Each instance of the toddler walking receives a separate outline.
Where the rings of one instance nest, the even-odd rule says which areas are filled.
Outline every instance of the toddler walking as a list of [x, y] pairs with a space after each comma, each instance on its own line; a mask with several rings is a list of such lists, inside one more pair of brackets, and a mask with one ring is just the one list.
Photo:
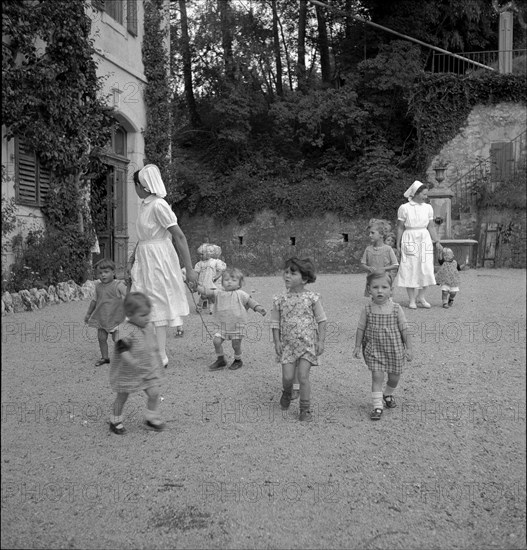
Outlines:
[[439, 253], [438, 262], [440, 266], [436, 274], [436, 284], [441, 285], [443, 308], [449, 308], [453, 306], [455, 296], [459, 290], [460, 282], [459, 272], [461, 268], [454, 256], [453, 251], [449, 248], [443, 248]]
[[219, 326], [219, 331], [214, 335], [213, 342], [217, 357], [216, 361], [209, 366], [209, 370], [215, 371], [224, 368], [227, 364], [224, 357], [223, 344], [224, 340], [231, 340], [234, 353], [234, 362], [229, 366], [229, 370], [236, 370], [243, 367], [241, 345], [247, 322], [247, 309], [251, 309], [265, 317], [267, 311], [260, 305], [247, 293], [241, 289], [244, 279], [243, 273], [238, 268], [226, 268], [221, 277], [223, 290], [207, 288], [199, 284], [197, 290], [205, 298], [214, 298], [213, 306], [215, 319]]
[[[221, 277], [226, 268], [226, 263], [219, 259], [222, 251], [218, 245], [207, 243], [203, 243], [198, 249], [198, 253], [200, 260], [195, 266], [195, 270], [198, 274], [198, 284], [209, 290], [217, 290], [216, 283]], [[201, 295], [196, 310], [199, 312], [203, 310], [209, 309], [209, 313], [212, 313], [210, 306], [214, 299], [211, 295], [208, 299]]]
[[95, 290], [95, 299], [91, 301], [84, 320], [90, 327], [97, 328], [98, 332], [98, 340], [101, 354], [101, 358], [94, 365], [99, 366], [110, 363], [108, 348], [108, 334], [112, 334], [113, 341], [116, 341], [118, 335], [117, 330], [118, 325], [124, 321], [125, 315], [122, 303], [127, 291], [126, 283], [115, 278], [116, 265], [111, 259], [102, 259], [95, 266], [99, 276], [100, 282], [96, 283]]
[[271, 318], [271, 325], [277, 360], [282, 366], [282, 379], [283, 389], [279, 404], [284, 410], [289, 408], [292, 397], [292, 388], [296, 367], [300, 386], [300, 421], [311, 421], [310, 400], [311, 389], [309, 377], [311, 367], [318, 364], [318, 356], [324, 352], [327, 318], [321, 303], [319, 294], [305, 289], [306, 284], [315, 282], [316, 277], [311, 259], [299, 259], [294, 257], [285, 261], [283, 276], [287, 293], [274, 297]]
[[[396, 408], [396, 403], [393, 393], [398, 384], [403, 368], [404, 360], [412, 361], [412, 348], [411, 339], [407, 329], [407, 322], [401, 306], [391, 300], [393, 281], [392, 275], [383, 271], [370, 273], [367, 277], [367, 286], [372, 298], [370, 302], [363, 308], [357, 327], [355, 348], [353, 354], [356, 358], [360, 357], [361, 347], [365, 361], [372, 375], [372, 393], [373, 409], [370, 414], [371, 420], [379, 420], [383, 412], [383, 401], [387, 408]], [[383, 393], [384, 372], [388, 373], [387, 383]]]
[[123, 424], [122, 411], [130, 393], [144, 390], [148, 397], [147, 406], [145, 413], [147, 426], [158, 431], [163, 429], [164, 425], [160, 418], [158, 409], [160, 400], [159, 388], [161, 379], [162, 360], [153, 325], [150, 321], [150, 315], [152, 307], [150, 299], [141, 292], [132, 292], [127, 295], [124, 301], [124, 310], [128, 320], [121, 325], [120, 330], [123, 337], [116, 342], [114, 355], [110, 370], [110, 386], [117, 394], [112, 410], [110, 421], [110, 431], [121, 436], [125, 431]]
[[[392, 247], [384, 243], [385, 235], [389, 232], [390, 228], [389, 223], [383, 220], [371, 219], [367, 228], [371, 244], [366, 248], [361, 259], [361, 264], [363, 268], [370, 273], [377, 271], [386, 271], [397, 270], [399, 265], [397, 258]], [[367, 285], [363, 296], [369, 296]]]

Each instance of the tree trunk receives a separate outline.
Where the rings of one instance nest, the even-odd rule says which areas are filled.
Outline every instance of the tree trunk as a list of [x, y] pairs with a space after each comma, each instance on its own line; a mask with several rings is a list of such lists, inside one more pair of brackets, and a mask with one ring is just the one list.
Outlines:
[[192, 77], [192, 68], [189, 36], [188, 29], [188, 21], [186, 7], [186, 0], [179, 0], [179, 5], [181, 16], [181, 50], [183, 62], [184, 85], [187, 104], [189, 115], [190, 123], [193, 128], [200, 126], [201, 122], [196, 106], [193, 90]]
[[278, 18], [276, 6], [276, 0], [271, 0], [272, 11], [273, 33], [273, 41], [275, 58], [276, 70], [276, 91], [278, 96], [283, 96], [282, 70], [281, 54], [278, 28]]
[[325, 16], [323, 7], [316, 5], [316, 10], [318, 26], [319, 40], [320, 61], [322, 78], [323, 83], [329, 85], [331, 82], [331, 69], [329, 47]]
[[300, 91], [305, 91], [306, 87], [306, 76], [305, 53], [306, 19], [307, 21], [307, 0], [300, 0], [299, 13], [298, 36], [298, 46], [297, 73], [297, 86]]
[[225, 75], [227, 82], [233, 84], [235, 81], [235, 67], [232, 44], [231, 20], [230, 13], [230, 7], [229, 0], [218, 0], [218, 5], [220, 16], [222, 39], [222, 44], [224, 59], [225, 71]]

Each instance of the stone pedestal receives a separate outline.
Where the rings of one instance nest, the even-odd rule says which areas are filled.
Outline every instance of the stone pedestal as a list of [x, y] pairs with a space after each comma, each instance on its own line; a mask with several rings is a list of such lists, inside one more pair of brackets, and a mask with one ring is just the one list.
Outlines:
[[441, 223], [435, 225], [438, 238], [441, 241], [450, 237], [452, 228], [451, 217], [451, 200], [454, 194], [449, 188], [436, 187], [428, 191], [429, 200], [434, 212], [434, 219], [441, 218]]

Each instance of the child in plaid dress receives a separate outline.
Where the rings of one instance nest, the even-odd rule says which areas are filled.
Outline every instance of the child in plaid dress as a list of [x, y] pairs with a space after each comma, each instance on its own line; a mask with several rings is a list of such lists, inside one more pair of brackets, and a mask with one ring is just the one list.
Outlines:
[[[364, 307], [359, 320], [356, 335], [356, 344], [353, 354], [356, 358], [360, 357], [361, 347], [365, 361], [372, 374], [372, 391], [373, 409], [370, 415], [371, 420], [379, 420], [383, 412], [383, 401], [387, 408], [394, 408], [396, 404], [393, 393], [398, 384], [403, 368], [404, 360], [412, 361], [412, 346], [410, 336], [407, 329], [407, 322], [401, 306], [391, 300], [393, 278], [391, 274], [382, 271], [370, 273], [367, 277], [367, 286], [372, 297], [371, 302]], [[382, 389], [385, 371], [389, 374], [384, 393]]]
[[222, 343], [226, 340], [231, 340], [234, 353], [234, 362], [229, 366], [229, 370], [237, 370], [243, 366], [241, 351], [241, 343], [245, 332], [247, 321], [247, 309], [252, 309], [265, 317], [267, 311], [260, 305], [247, 293], [241, 289], [244, 279], [243, 274], [238, 268], [227, 268], [222, 275], [222, 290], [206, 288], [198, 284], [197, 290], [203, 297], [214, 298], [213, 310], [215, 315], [215, 320], [219, 326], [218, 332], [214, 335], [213, 342], [217, 357], [216, 361], [209, 366], [209, 370], [215, 371], [224, 368], [226, 364]]
[[110, 386], [117, 394], [113, 407], [110, 423], [110, 430], [121, 436], [125, 431], [122, 421], [122, 411], [130, 393], [144, 390], [147, 395], [146, 424], [155, 430], [163, 430], [164, 424], [160, 419], [158, 410], [160, 399], [159, 389], [161, 378], [161, 368], [163, 364], [154, 329], [154, 325], [150, 321], [150, 315], [152, 307], [150, 299], [141, 292], [132, 292], [127, 295], [124, 302], [125, 313], [128, 319], [120, 327], [121, 338], [116, 342], [114, 355], [110, 369]]
[[300, 388], [299, 421], [311, 421], [310, 400], [311, 389], [309, 375], [311, 367], [318, 364], [318, 356], [323, 353], [326, 332], [327, 318], [321, 303], [319, 294], [305, 289], [306, 284], [315, 282], [316, 278], [312, 261], [308, 259], [289, 258], [285, 263], [283, 277], [287, 293], [274, 297], [271, 318], [271, 326], [277, 359], [282, 367], [282, 379], [283, 389], [279, 404], [283, 410], [288, 409], [292, 398], [293, 382], [297, 371]]

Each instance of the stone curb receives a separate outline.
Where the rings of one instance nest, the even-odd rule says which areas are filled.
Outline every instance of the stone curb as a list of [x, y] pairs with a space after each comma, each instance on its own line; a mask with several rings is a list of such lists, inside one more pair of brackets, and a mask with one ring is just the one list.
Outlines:
[[50, 304], [58, 304], [62, 302], [78, 301], [95, 298], [95, 281], [87, 281], [81, 286], [77, 284], [72, 280], [59, 283], [55, 286], [51, 284], [47, 289], [41, 289], [33, 288], [29, 290], [24, 290], [14, 293], [4, 292], [1, 298], [1, 315], [3, 316], [7, 314], [28, 311], [34, 311], [45, 307]]

